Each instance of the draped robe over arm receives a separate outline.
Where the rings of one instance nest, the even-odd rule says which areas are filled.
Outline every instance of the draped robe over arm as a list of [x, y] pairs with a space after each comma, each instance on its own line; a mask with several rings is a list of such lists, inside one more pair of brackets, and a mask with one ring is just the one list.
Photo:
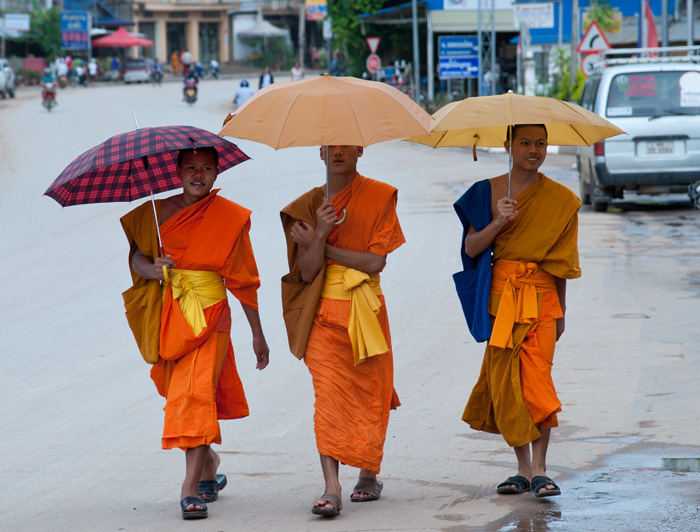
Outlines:
[[[203, 311], [207, 326], [198, 334], [194, 333], [173, 293], [169, 282], [163, 292], [163, 307], [161, 315], [159, 361], [152, 367], [151, 376], [160, 394], [166, 397], [163, 448], [179, 447], [184, 449], [222, 442], [217, 419], [232, 419], [248, 416], [248, 407], [241, 382], [236, 369], [233, 348], [230, 340], [231, 316], [228, 300], [224, 298], [212, 304], [205, 301]], [[247, 306], [257, 309], [258, 272], [248, 234], [250, 211], [228, 200], [218, 197], [216, 189], [205, 198], [178, 212], [160, 226], [164, 253], [175, 261], [177, 270], [212, 272], [219, 274], [226, 289]], [[132, 246], [130, 261], [136, 246], [150, 231], [148, 217], [153, 221], [153, 210], [147, 203], [123, 217], [122, 223]], [[145, 250], [141, 252], [152, 260], [158, 256], [157, 247]]]
[[[508, 444], [517, 447], [535, 440], [541, 436], [539, 429], [555, 427], [558, 423], [556, 413], [562, 409], [551, 376], [556, 336], [556, 319], [563, 316], [553, 278], [572, 279], [580, 277], [577, 243], [577, 213], [581, 203], [571, 191], [540, 174], [540, 179], [516, 197], [520, 214], [494, 240], [491, 247], [493, 264], [488, 309], [494, 327], [485, 353], [480, 376], [463, 414], [463, 420], [476, 430], [502, 434]], [[465, 213], [467, 217], [480, 214]]]
[[[356, 364], [348, 331], [351, 302], [321, 297], [319, 294], [305, 302], [307, 311], [311, 305], [313, 322], [302, 355], [312, 377], [315, 395], [314, 426], [319, 453], [336, 459], [345, 464], [379, 473], [390, 410], [400, 404], [393, 386], [393, 358], [388, 318], [384, 296], [378, 296], [381, 306], [376, 314], [389, 350]], [[327, 243], [342, 248], [386, 256], [405, 242], [396, 214], [397, 192], [395, 188], [357, 174], [355, 178], [331, 200], [337, 213], [347, 208], [346, 222], [333, 228], [327, 237]], [[315, 211], [323, 200], [321, 189], [317, 188], [300, 197], [282, 211], [282, 218], [287, 240], [291, 273], [282, 280], [298, 279], [298, 249], [289, 235], [295, 215], [315, 226]], [[326, 260], [328, 266], [336, 263]], [[304, 213], [313, 220], [302, 217]], [[319, 275], [323, 275], [325, 265]]]

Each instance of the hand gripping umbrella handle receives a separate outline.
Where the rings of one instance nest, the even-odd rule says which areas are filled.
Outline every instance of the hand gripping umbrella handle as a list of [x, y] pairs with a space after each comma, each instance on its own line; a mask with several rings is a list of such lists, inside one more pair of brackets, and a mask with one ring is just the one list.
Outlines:
[[333, 224], [337, 226], [340, 225], [346, 220], [347, 216], [347, 209], [344, 208], [343, 211], [342, 217]]

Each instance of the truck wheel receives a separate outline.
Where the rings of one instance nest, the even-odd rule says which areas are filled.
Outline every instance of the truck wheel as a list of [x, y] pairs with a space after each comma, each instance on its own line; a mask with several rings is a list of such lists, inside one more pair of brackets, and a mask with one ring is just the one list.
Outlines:
[[15, 91], [13, 87], [12, 89], [8, 89], [8, 91], [7, 91], [11, 99], [15, 97]]
[[591, 196], [589, 190], [591, 185], [587, 185], [584, 181], [582, 174], [579, 171], [579, 177], [580, 199], [583, 205], [591, 205]]

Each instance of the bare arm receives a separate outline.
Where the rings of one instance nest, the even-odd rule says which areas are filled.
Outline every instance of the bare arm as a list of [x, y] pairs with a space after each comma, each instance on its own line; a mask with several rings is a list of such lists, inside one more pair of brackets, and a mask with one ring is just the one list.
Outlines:
[[253, 340], [253, 349], [257, 359], [256, 369], [261, 370], [265, 368], [269, 362], [269, 350], [263, 331], [258, 310], [252, 308], [241, 302], [241, 306], [248, 321], [251, 329]]
[[465, 239], [465, 253], [472, 258], [476, 257], [488, 248], [504, 226], [509, 222], [515, 220], [520, 212], [514, 209], [517, 201], [510, 198], [501, 198], [497, 204], [497, 215], [492, 222], [480, 231], [476, 231], [473, 226], [469, 228], [468, 233]]
[[386, 264], [386, 255], [378, 255], [371, 252], [363, 252], [336, 247], [326, 244], [326, 257], [347, 267], [359, 270], [369, 274], [380, 273], [384, 268]]
[[158, 257], [153, 261], [147, 257], [137, 248], [132, 259], [132, 267], [138, 275], [145, 279], [156, 279], [164, 282], [163, 266], [167, 267], [168, 275], [171, 269], [177, 264], [167, 255], [164, 257]]
[[566, 292], [567, 280], [559, 277], [555, 277], [555, 284], [560, 304], [564, 317], [556, 319], [556, 334], [557, 332], [556, 340], [558, 341], [564, 332], [565, 328], [566, 299]]
[[290, 235], [299, 246], [299, 268], [302, 279], [306, 282], [312, 282], [322, 267], [326, 258], [326, 238], [333, 226], [333, 222], [337, 221], [338, 217], [331, 203], [325, 200], [317, 210], [317, 227], [314, 228], [302, 221], [295, 223], [291, 230]]

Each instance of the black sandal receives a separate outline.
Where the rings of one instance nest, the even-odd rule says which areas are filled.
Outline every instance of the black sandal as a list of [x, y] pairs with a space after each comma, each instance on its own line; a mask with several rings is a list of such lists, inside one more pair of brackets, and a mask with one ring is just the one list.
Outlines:
[[[557, 484], [552, 480], [548, 477], [544, 476], [535, 476], [532, 480], [532, 490], [537, 498], [556, 496], [561, 495], [561, 491]], [[554, 489], [542, 489], [549, 485], [554, 486]]]
[[[180, 503], [182, 512], [183, 519], [193, 519], [208, 518], [208, 509], [204, 501], [198, 497], [194, 497], [188, 496], [183, 499]], [[185, 509], [190, 505], [199, 506], [203, 508], [202, 510], [195, 509], [189, 510]]]
[[218, 498], [218, 494], [227, 484], [227, 476], [222, 474], [216, 474], [216, 480], [205, 480], [199, 482], [199, 497], [206, 503], [215, 502]]
[[503, 482], [497, 486], [497, 494], [521, 494], [531, 489], [529, 481], [524, 476], [516, 475], [508, 478]]

